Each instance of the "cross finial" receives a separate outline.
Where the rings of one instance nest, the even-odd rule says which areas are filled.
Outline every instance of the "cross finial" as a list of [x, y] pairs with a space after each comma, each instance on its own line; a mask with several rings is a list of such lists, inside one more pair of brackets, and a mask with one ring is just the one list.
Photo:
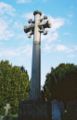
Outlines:
[[[35, 10], [33, 14], [36, 18], [37, 15], [40, 15], [41, 17], [39, 17], [39, 23], [37, 25], [39, 31], [37, 31], [44, 34], [42, 35], [46, 35], [47, 33], [46, 28], [50, 28], [51, 26], [51, 25], [47, 17], [48, 16], [43, 16], [42, 18], [42, 14], [40, 11], [36, 10], [36, 12]], [[35, 20], [29, 19], [28, 23], [30, 24], [24, 27], [24, 32], [27, 33], [29, 38], [33, 35], [34, 35], [35, 25], [36, 21], [37, 22], [35, 18]]]

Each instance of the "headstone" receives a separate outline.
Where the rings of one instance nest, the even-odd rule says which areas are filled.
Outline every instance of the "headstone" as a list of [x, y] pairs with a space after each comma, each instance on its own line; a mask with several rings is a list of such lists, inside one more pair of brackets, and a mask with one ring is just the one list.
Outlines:
[[7, 116], [11, 107], [9, 103], [8, 102], [4, 108], [5, 110], [5, 116]]

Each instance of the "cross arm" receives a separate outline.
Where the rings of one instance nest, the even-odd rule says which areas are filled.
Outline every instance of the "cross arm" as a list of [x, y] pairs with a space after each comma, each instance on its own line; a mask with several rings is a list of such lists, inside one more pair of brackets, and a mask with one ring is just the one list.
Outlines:
[[41, 28], [45, 29], [46, 28], [50, 28], [51, 26], [50, 22], [47, 20], [48, 21], [43, 21], [45, 22], [40, 23], [39, 27], [41, 30]]
[[34, 30], [34, 24], [30, 24], [32, 25], [26, 26], [24, 28], [24, 32], [27, 33]]

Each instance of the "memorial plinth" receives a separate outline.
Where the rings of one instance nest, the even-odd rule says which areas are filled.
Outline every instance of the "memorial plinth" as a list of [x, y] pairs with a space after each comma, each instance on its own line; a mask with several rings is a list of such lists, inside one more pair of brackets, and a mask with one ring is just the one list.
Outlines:
[[20, 109], [20, 115], [19, 120], [51, 120], [51, 103], [50, 102], [40, 101], [28, 100], [30, 101], [25, 101], [21, 102]]

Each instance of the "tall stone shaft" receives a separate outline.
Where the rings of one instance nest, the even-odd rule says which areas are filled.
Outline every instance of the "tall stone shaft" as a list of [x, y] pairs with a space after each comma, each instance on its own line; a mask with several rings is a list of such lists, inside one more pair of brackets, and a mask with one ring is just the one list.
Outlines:
[[41, 13], [37, 11], [35, 11], [34, 14], [35, 24], [34, 29], [34, 33], [33, 48], [33, 53], [32, 58], [33, 56], [32, 61], [32, 73], [31, 84], [30, 95], [30, 99], [35, 100], [36, 100], [40, 98], [40, 89], [41, 75], [41, 34], [39, 30], [39, 26], [40, 22]]
[[39, 12], [38, 10], [34, 12], [34, 20], [31, 19], [28, 21], [29, 25], [24, 27], [24, 32], [27, 33], [29, 38], [33, 35], [34, 39], [33, 40], [33, 48], [32, 63], [32, 72], [31, 79], [30, 94], [30, 99], [33, 100], [38, 100], [40, 97], [40, 87], [41, 83], [40, 85], [41, 79], [41, 34], [42, 32], [44, 36], [45, 35], [47, 34], [47, 31], [44, 29], [49, 28], [50, 28], [50, 24], [48, 20], [47, 16], [43, 16], [42, 18], [41, 12]]

